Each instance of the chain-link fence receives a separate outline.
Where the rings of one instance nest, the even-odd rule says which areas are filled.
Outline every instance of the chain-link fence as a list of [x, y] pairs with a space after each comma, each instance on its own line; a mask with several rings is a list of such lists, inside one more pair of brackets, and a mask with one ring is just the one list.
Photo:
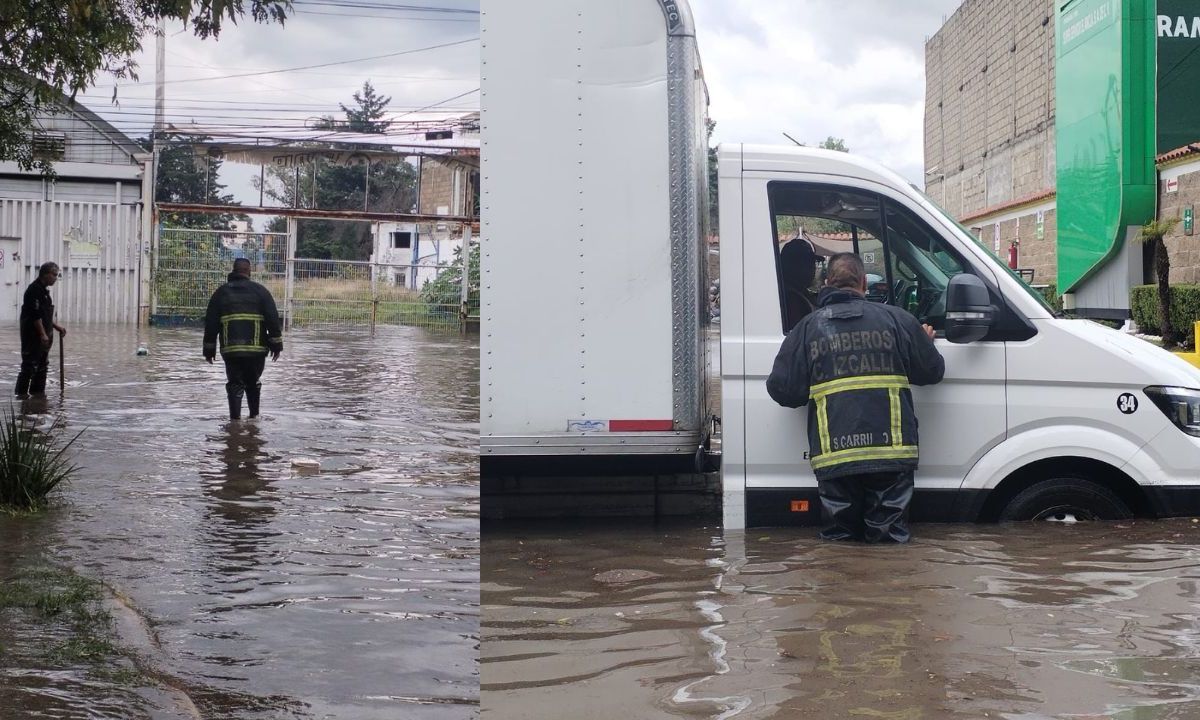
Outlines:
[[152, 314], [157, 322], [183, 322], [202, 319], [212, 292], [226, 280], [234, 258], [244, 257], [250, 260], [255, 279], [268, 287], [277, 298], [281, 297], [286, 277], [287, 235], [280, 233], [258, 233], [170, 228], [160, 228], [154, 261]]
[[[154, 267], [153, 319], [159, 323], [186, 323], [202, 321], [210, 294], [225, 281], [234, 258], [245, 257], [251, 261], [253, 278], [269, 288], [288, 326], [334, 325], [345, 326], [407, 325], [452, 330], [477, 325], [479, 314], [479, 244], [467, 235], [470, 250], [464, 254], [458, 246], [451, 257], [436, 263], [401, 264], [397, 263], [289, 258], [288, 234], [169, 229], [161, 229]], [[463, 282], [464, 255], [468, 264], [467, 283]]]

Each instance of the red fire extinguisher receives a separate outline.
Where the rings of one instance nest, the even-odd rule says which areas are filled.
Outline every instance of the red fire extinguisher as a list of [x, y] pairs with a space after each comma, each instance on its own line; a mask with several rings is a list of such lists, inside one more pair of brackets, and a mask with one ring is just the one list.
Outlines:
[[1010, 244], [1008, 252], [1008, 266], [1012, 269], [1017, 270], [1019, 263], [1019, 259], [1018, 242], [1014, 240]]

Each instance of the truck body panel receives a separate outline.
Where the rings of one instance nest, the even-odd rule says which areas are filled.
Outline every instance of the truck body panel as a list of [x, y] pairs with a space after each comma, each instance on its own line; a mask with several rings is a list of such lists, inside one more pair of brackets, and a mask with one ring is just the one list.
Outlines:
[[703, 345], [700, 340], [700, 295], [708, 290], [699, 269], [703, 244], [701, 217], [708, 207], [697, 195], [706, 185], [705, 114], [707, 102], [685, 4], [619, 0], [599, 5], [584, 0], [509, 2], [484, 2], [482, 14], [482, 280], [481, 455], [520, 456], [693, 454], [705, 422]]

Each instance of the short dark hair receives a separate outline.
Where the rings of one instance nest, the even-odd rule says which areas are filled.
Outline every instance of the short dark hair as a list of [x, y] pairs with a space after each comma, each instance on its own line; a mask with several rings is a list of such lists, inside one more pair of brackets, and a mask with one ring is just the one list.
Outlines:
[[57, 263], [51, 262], [46, 262], [39, 267], [38, 276], [40, 278], [52, 272], [59, 273], [60, 269]]
[[860, 257], [853, 253], [837, 253], [830, 257], [826, 270], [826, 284], [832, 287], [846, 289], [860, 289], [865, 281], [866, 274], [865, 267]]
[[251, 270], [251, 262], [246, 258], [242, 257], [234, 260], [233, 267], [233, 272], [236, 274], [243, 274], [248, 275]]

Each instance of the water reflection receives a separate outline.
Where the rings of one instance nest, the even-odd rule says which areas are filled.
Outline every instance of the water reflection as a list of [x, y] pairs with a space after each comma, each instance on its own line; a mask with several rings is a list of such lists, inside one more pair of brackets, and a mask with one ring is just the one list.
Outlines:
[[[84, 470], [48, 515], [17, 524], [0, 516], [0, 571], [7, 551], [18, 563], [43, 548], [51, 560], [102, 578], [127, 595], [149, 622], [159, 645], [153, 661], [191, 696], [205, 717], [262, 720], [281, 718], [387, 719], [406, 717], [454, 720], [476, 716], [478, 705], [478, 509], [477, 505], [478, 353], [474, 340], [401, 328], [382, 329], [374, 339], [355, 331], [303, 331], [291, 333], [287, 354], [264, 373], [263, 415], [255, 421], [228, 422], [222, 370], [201, 360], [195, 329], [143, 329], [81, 327], [71, 332], [65, 397], [52, 393], [33, 411], [41, 424], [63, 417], [68, 435], [83, 430], [76, 458]], [[151, 697], [132, 698], [108, 682], [66, 683], [61, 672], [24, 664], [0, 654], [0, 718], [6, 717], [5, 691], [24, 696], [21, 718], [177, 717]], [[299, 456], [319, 459], [321, 470], [302, 475], [291, 466]], [[149, 356], [135, 356], [139, 344], [149, 348]]]
[[491, 718], [553, 718], [557, 706], [587, 703], [607, 717], [838, 718], [1161, 718], [1200, 717], [1200, 601], [1200, 528], [1187, 520], [1075, 526], [922, 526], [918, 541], [906, 548], [823, 544], [807, 533], [773, 530], [723, 533], [715, 529], [488, 525], [483, 574], [484, 629], [483, 670], [484, 714]]

